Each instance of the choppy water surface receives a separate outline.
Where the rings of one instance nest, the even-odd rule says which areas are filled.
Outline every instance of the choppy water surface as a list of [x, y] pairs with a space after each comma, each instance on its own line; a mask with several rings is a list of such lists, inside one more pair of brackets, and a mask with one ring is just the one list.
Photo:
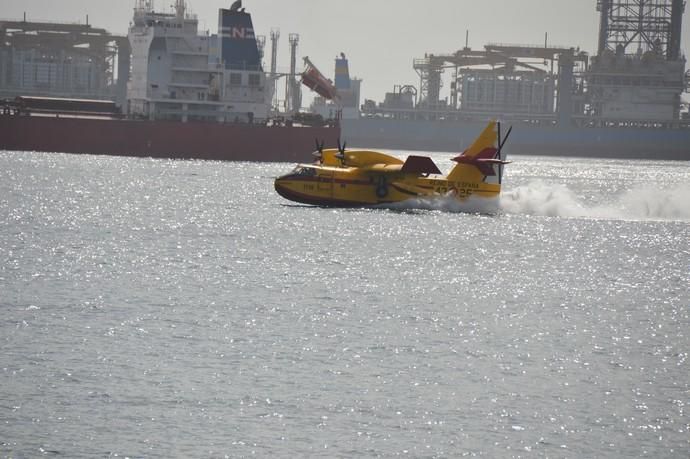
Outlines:
[[686, 163], [576, 160], [516, 157], [507, 172], [502, 200], [477, 213], [461, 213], [453, 202], [415, 203], [390, 209], [326, 209], [292, 205], [272, 192], [272, 179], [291, 165], [177, 161], [0, 152], [0, 457], [241, 457], [245, 456], [310, 457], [687, 457], [690, 449], [690, 165]]

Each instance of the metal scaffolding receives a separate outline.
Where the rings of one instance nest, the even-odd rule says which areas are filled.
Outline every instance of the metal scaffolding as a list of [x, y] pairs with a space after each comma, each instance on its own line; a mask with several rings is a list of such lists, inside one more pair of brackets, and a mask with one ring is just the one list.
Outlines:
[[682, 20], [685, 4], [685, 0], [598, 0], [597, 9], [600, 13], [600, 26], [598, 54], [602, 55], [607, 49], [617, 54], [632, 54], [650, 52], [665, 56], [669, 60], [676, 60], [680, 58]]
[[588, 101], [587, 108], [591, 117], [609, 122], [619, 120], [635, 123], [657, 122], [662, 123], [674, 122], [680, 119], [681, 95], [688, 87], [685, 71], [685, 61], [680, 52], [682, 22], [685, 0], [598, 0], [597, 7], [600, 14], [599, 48], [586, 77]]
[[[413, 65], [420, 78], [418, 108], [429, 112], [478, 111], [489, 113], [530, 113], [553, 114], [553, 98], [549, 93], [554, 91], [558, 82], [559, 100], [567, 112], [571, 112], [572, 99], [569, 94], [578, 86], [575, 80], [586, 67], [588, 62], [588, 54], [572, 48], [566, 48], [491, 44], [476, 52], [467, 47], [452, 54], [427, 54], [423, 59], [415, 59]], [[452, 80], [450, 84], [450, 100], [439, 98], [443, 84], [442, 75], [446, 69], [452, 70]], [[553, 71], [555, 61], [559, 63], [557, 76]], [[576, 74], [573, 70], [576, 64], [581, 64]], [[545, 69], [550, 61], [551, 71]]]
[[110, 35], [107, 31], [89, 25], [44, 23], [21, 21], [0, 22], [0, 93], [5, 97], [24, 95], [73, 97], [116, 100], [122, 104], [126, 97], [126, 85], [129, 78], [130, 60], [130, 46], [127, 38]]

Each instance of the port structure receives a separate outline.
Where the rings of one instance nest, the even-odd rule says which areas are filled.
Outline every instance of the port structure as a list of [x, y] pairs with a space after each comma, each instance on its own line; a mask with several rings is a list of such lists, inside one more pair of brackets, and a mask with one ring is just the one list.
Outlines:
[[[394, 104], [402, 100], [409, 101], [414, 94], [416, 106], [413, 116], [429, 119], [455, 119], [468, 116], [489, 117], [499, 115], [506, 117], [529, 115], [538, 118], [548, 119], [553, 118], [557, 92], [559, 104], [568, 108], [564, 113], [572, 113], [576, 108], [570, 106], [579, 100], [570, 93], [581, 87], [580, 79], [588, 64], [588, 54], [575, 48], [521, 45], [489, 44], [482, 50], [473, 50], [467, 47], [451, 54], [428, 54], [423, 58], [413, 60], [413, 67], [420, 78], [419, 91], [409, 85], [401, 88], [400, 95], [388, 94], [389, 102]], [[442, 75], [447, 70], [451, 71], [450, 98], [441, 99]], [[409, 102], [402, 104], [409, 107]]]
[[[463, 120], [495, 117], [533, 124], [588, 126], [617, 126], [672, 127], [689, 124], [688, 114], [681, 112], [681, 94], [690, 89], [690, 72], [685, 70], [686, 61], [680, 50], [682, 24], [685, 0], [598, 0], [595, 5], [600, 13], [600, 28], [597, 55], [592, 57], [578, 48], [566, 46], [549, 46], [547, 37], [543, 46], [490, 44], [478, 51], [467, 47], [450, 54], [425, 54], [424, 58], [414, 59], [413, 66], [419, 77], [419, 89], [408, 86], [398, 86], [378, 105], [372, 101], [364, 101], [363, 112], [364, 117], [385, 117], [407, 119], [446, 119]], [[451, 87], [441, 95], [448, 79]]]
[[90, 99], [114, 99], [121, 105], [125, 101], [130, 69], [130, 46], [126, 37], [115, 36], [100, 28], [87, 24], [64, 24], [26, 21], [26, 15], [23, 21], [0, 21], [0, 98], [13, 98], [19, 96], [45, 96]]

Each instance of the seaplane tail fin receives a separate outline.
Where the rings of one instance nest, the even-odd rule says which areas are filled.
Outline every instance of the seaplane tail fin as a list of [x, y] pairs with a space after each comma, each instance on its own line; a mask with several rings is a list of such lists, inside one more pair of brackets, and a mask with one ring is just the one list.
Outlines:
[[500, 138], [499, 140], [499, 133], [500, 125], [495, 121], [491, 121], [482, 132], [472, 145], [461, 154], [452, 160], [458, 163], [449, 173], [447, 179], [454, 182], [479, 183], [491, 183], [500, 185], [503, 171], [503, 167], [506, 163], [503, 153], [499, 151]]

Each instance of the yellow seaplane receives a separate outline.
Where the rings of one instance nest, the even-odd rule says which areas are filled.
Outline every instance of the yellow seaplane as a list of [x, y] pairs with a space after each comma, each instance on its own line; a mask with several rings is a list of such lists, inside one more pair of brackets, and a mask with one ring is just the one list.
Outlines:
[[447, 176], [443, 175], [431, 158], [424, 156], [409, 156], [405, 161], [381, 152], [366, 150], [346, 150], [346, 145], [338, 143], [338, 149], [323, 149], [324, 145], [317, 142], [316, 162], [312, 164], [300, 164], [290, 173], [277, 178], [274, 185], [276, 192], [286, 199], [300, 203], [321, 206], [358, 207], [390, 204], [416, 198], [429, 198], [451, 196], [463, 201], [473, 196], [488, 198], [497, 197], [500, 193], [504, 166], [509, 163], [502, 152], [513, 127], [501, 139], [501, 124], [492, 120], [471, 146], [452, 160], [457, 163]]

